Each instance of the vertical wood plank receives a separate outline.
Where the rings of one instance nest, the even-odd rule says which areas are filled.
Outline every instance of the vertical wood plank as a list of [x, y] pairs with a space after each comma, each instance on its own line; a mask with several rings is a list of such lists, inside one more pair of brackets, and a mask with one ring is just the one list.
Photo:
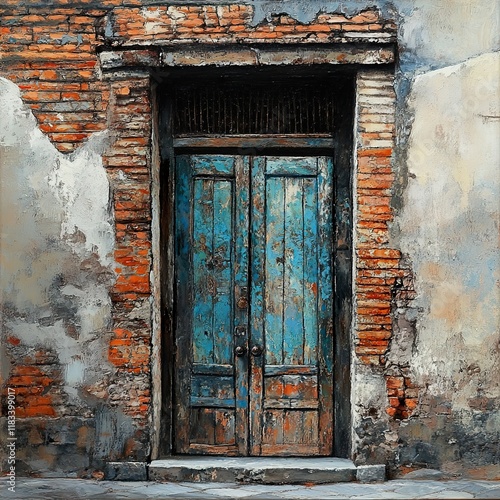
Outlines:
[[318, 296], [318, 309], [319, 313], [318, 320], [320, 343], [319, 372], [320, 410], [319, 416], [320, 438], [320, 453], [326, 455], [332, 453], [333, 437], [333, 313], [333, 282], [332, 255], [333, 197], [332, 174], [333, 166], [331, 158], [318, 158], [319, 171], [318, 182], [319, 215], [318, 220], [319, 233], [318, 250], [319, 291]]
[[214, 443], [218, 445], [230, 445], [235, 444], [235, 420], [233, 411], [223, 410], [215, 410], [215, 428]]
[[[303, 214], [303, 201], [302, 178], [285, 178], [285, 214], [284, 247], [285, 261], [284, 265], [283, 324], [283, 364], [302, 364], [303, 360], [304, 340], [304, 330], [303, 283], [304, 279], [303, 236], [304, 227]], [[293, 160], [287, 159], [283, 161], [293, 163]]]
[[317, 445], [319, 436], [318, 421], [318, 413], [315, 411], [303, 411], [303, 423], [302, 440], [303, 444], [310, 445]]
[[176, 314], [176, 355], [175, 359], [176, 367], [175, 389], [176, 401], [174, 416], [175, 434], [173, 443], [175, 451], [181, 453], [187, 453], [189, 449], [190, 419], [190, 410], [189, 406], [190, 396], [192, 314], [190, 268], [190, 259], [191, 247], [190, 242], [191, 220], [191, 206], [192, 194], [189, 174], [190, 170], [189, 156], [181, 156], [177, 158], [176, 169], [175, 208], [176, 212], [175, 227], [174, 249], [176, 257], [175, 278], [177, 285], [177, 311], [182, 310], [188, 313], [184, 315]]
[[303, 413], [302, 411], [291, 411], [285, 410], [283, 413], [283, 442], [286, 444], [302, 444], [303, 440], [303, 421], [302, 417]]
[[303, 359], [304, 364], [316, 364], [317, 358], [318, 330], [317, 318], [318, 312], [317, 300], [318, 292], [318, 263], [317, 259], [318, 253], [318, 216], [317, 193], [317, 179], [305, 178], [303, 182], [304, 198], [303, 196], [304, 205], [303, 209], [304, 213], [304, 275], [303, 286], [304, 308], [304, 336]]
[[200, 444], [215, 444], [215, 410], [211, 408], [195, 408], [191, 410], [191, 441]]
[[[252, 178], [252, 203], [251, 236], [252, 259], [251, 280], [251, 307], [252, 313], [250, 325], [251, 344], [264, 345], [264, 338], [263, 334], [264, 326], [265, 257], [265, 195], [266, 195], [264, 174], [265, 170], [265, 158], [253, 158], [251, 166]], [[263, 369], [263, 362], [264, 356], [252, 357], [250, 359], [250, 417], [249, 421], [250, 431], [250, 455], [261, 455], [262, 427]]]
[[193, 233], [192, 237], [193, 257], [193, 358], [196, 363], [214, 363], [213, 310], [214, 278], [208, 265], [213, 255], [213, 205], [214, 181], [207, 179], [194, 179], [193, 217]]
[[[249, 257], [248, 253], [249, 239], [250, 209], [249, 203], [250, 195], [250, 161], [248, 157], [236, 157], [235, 162], [235, 239], [234, 286], [235, 302], [244, 294], [248, 301], [249, 289]], [[248, 455], [248, 448], [249, 416], [248, 412], [249, 398], [248, 356], [235, 357], [235, 376], [236, 408], [235, 423], [236, 443], [240, 455]], [[244, 308], [233, 306], [235, 332], [240, 330], [242, 334], [234, 337], [234, 345], [242, 347], [248, 351], [248, 312], [248, 307]]]
[[265, 278], [265, 330], [264, 334], [265, 342], [265, 359], [267, 364], [283, 364], [283, 315], [284, 271], [285, 250], [284, 241], [285, 222], [284, 218], [285, 212], [285, 179], [276, 177], [271, 177], [266, 180], [266, 221]]
[[219, 180], [214, 182], [213, 201], [213, 246], [214, 250], [210, 264], [213, 280], [213, 309], [214, 363], [232, 363], [233, 355], [231, 302], [232, 304], [232, 218], [232, 182]]
[[283, 412], [279, 410], [266, 410], [263, 415], [262, 444], [269, 444], [273, 445], [278, 444], [283, 444]]

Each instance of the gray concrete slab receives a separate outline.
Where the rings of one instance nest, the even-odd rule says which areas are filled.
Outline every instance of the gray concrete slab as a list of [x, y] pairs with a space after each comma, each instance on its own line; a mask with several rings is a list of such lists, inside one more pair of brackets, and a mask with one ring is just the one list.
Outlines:
[[486, 490], [484, 490], [480, 493], [476, 494], [474, 498], [489, 499], [500, 499], [500, 485], [498, 488], [494, 488]]
[[466, 499], [473, 499], [474, 497], [473, 495], [467, 492], [452, 490], [448, 491], [442, 491], [433, 493], [419, 497], [425, 499], [451, 499], [455, 500]]
[[[149, 467], [149, 478], [156, 481], [205, 481], [228, 482], [255, 482], [269, 484], [327, 483], [336, 482], [353, 481], [356, 477], [357, 468], [351, 460], [338, 458], [266, 458], [260, 457], [256, 458], [206, 457], [186, 457], [182, 456], [152, 461]], [[380, 469], [373, 469], [380, 478]]]
[[417, 499], [430, 498], [443, 499], [500, 498], [500, 481], [457, 480], [453, 481], [417, 480], [401, 480], [370, 484], [362, 484], [357, 482], [325, 484], [308, 486], [302, 485], [274, 485], [209, 482], [197, 483], [159, 483], [143, 481], [128, 482], [122, 481], [100, 481], [77, 479], [61, 479], [53, 478], [39, 479], [17, 478], [15, 492], [9, 491], [7, 478], [0, 478], [0, 499], [5, 500], [102, 500], [193, 499], [204, 500], [227, 499], [269, 500], [284, 499], [304, 500], [311, 499], [321, 500], [340, 499]]

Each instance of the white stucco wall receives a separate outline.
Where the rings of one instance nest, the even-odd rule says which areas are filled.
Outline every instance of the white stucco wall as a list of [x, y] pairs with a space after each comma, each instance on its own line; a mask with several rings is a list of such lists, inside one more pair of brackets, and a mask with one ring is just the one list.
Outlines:
[[452, 400], [454, 409], [469, 408], [468, 400], [480, 396], [499, 398], [500, 394], [499, 328], [500, 322], [500, 254], [498, 250], [500, 183], [499, 161], [500, 157], [500, 52], [481, 55], [461, 64], [426, 73], [415, 80], [409, 99], [409, 105], [415, 113], [408, 148], [408, 184], [404, 197], [404, 207], [397, 221], [402, 251], [410, 257], [416, 277], [417, 298], [415, 306], [418, 310], [416, 347], [411, 362], [420, 382], [430, 393], [445, 394]]

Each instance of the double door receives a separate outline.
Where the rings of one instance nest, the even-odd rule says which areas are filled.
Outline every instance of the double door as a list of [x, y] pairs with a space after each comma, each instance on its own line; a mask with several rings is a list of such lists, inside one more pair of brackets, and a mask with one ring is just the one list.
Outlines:
[[175, 272], [176, 294], [174, 446], [175, 453], [270, 456], [328, 455], [332, 453], [333, 430], [332, 205], [332, 160], [327, 157], [307, 157], [207, 155], [185, 155], [176, 157], [175, 226]]

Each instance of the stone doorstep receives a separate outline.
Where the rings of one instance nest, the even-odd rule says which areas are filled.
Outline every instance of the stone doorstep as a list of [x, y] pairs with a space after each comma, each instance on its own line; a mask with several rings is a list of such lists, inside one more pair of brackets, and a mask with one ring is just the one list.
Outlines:
[[270, 458], [240, 457], [236, 458], [207, 456], [201, 457], [179, 456], [152, 461], [148, 467], [150, 480], [161, 482], [219, 482], [277, 484], [297, 484], [310, 483], [315, 484], [356, 481], [367, 482], [384, 481], [386, 477], [385, 465], [368, 465], [356, 467], [351, 460], [339, 458]]

